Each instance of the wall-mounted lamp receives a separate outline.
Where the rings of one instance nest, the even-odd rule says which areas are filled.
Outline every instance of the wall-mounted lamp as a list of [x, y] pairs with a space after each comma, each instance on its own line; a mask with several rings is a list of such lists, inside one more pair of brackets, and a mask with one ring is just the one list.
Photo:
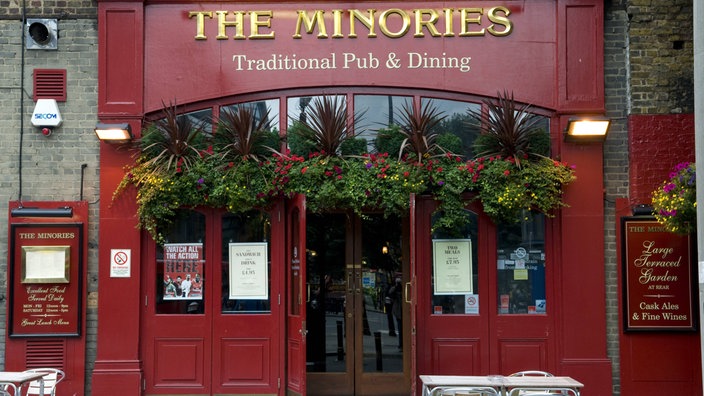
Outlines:
[[20, 207], [18, 208], [11, 209], [11, 216], [14, 217], [73, 217], [72, 207], [47, 208], [27, 207]]
[[601, 142], [605, 140], [610, 123], [610, 119], [603, 117], [589, 117], [591, 118], [571, 119], [569, 120], [564, 135], [565, 141], [578, 142]]
[[632, 208], [632, 212], [634, 216], [652, 216], [653, 214], [653, 207], [650, 205], [644, 204], [641, 204], [637, 205]]
[[109, 143], [125, 143], [131, 141], [132, 137], [131, 128], [128, 123], [114, 124], [108, 124], [98, 123], [95, 129], [95, 133], [100, 140]]

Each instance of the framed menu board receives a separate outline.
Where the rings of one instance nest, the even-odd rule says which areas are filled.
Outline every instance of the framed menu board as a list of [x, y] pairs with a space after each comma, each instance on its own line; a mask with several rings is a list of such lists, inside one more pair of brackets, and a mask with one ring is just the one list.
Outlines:
[[8, 324], [9, 337], [56, 336], [79, 336], [81, 325], [82, 266], [83, 232], [83, 223], [17, 223], [11, 225], [10, 241], [9, 284], [10, 308]]
[[693, 281], [694, 277], [690, 246], [691, 240], [690, 235], [682, 235], [669, 232], [652, 217], [622, 217], [622, 266], [624, 331], [644, 330], [657, 331], [667, 330], [696, 331], [696, 323], [693, 300], [695, 302]]

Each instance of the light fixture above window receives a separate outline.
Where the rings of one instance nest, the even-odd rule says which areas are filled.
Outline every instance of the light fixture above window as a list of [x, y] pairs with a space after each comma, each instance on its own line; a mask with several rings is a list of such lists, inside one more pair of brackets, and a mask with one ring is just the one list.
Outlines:
[[601, 142], [605, 140], [610, 124], [610, 119], [605, 117], [586, 117], [584, 118], [571, 118], [568, 123], [564, 133], [565, 141], [578, 142]]
[[98, 123], [95, 129], [95, 133], [100, 140], [109, 143], [125, 143], [132, 140], [131, 128], [129, 123], [113, 124], [108, 124]]

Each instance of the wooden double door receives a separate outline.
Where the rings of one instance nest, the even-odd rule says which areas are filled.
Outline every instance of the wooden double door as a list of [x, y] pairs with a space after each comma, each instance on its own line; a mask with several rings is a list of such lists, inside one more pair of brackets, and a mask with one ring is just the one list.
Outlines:
[[280, 394], [283, 368], [283, 311], [280, 301], [284, 272], [272, 268], [282, 268], [283, 249], [274, 249], [275, 244], [283, 245], [284, 235], [283, 223], [274, 218], [278, 208], [270, 212], [255, 211], [237, 214], [213, 210], [184, 210], [165, 234], [165, 244], [158, 245], [149, 240], [142, 258], [142, 288], [143, 292], [141, 354], [144, 370], [145, 395], [193, 395]]
[[343, 213], [308, 215], [306, 219], [306, 317], [307, 341], [305, 350], [307, 395], [408, 395], [410, 391], [409, 368], [410, 347], [409, 324], [410, 300], [408, 294], [408, 236], [400, 219], [379, 214], [369, 214], [362, 217]]

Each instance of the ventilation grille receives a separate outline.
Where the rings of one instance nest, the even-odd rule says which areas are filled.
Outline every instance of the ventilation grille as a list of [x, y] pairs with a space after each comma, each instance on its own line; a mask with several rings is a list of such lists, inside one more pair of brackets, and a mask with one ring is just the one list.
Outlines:
[[66, 341], [61, 339], [55, 340], [28, 340], [26, 344], [25, 353], [26, 369], [50, 367], [64, 370], [64, 366], [66, 351]]
[[66, 69], [34, 69], [34, 88], [33, 97], [35, 101], [38, 99], [54, 99], [60, 102], [66, 102]]

